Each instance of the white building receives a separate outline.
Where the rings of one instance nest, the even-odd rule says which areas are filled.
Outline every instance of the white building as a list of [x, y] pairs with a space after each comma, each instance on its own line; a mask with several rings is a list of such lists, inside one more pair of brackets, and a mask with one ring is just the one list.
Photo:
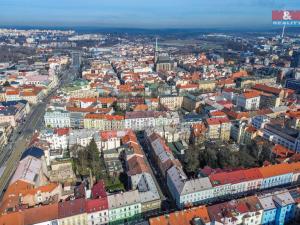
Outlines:
[[53, 150], [58, 150], [62, 149], [65, 150], [68, 148], [69, 144], [69, 129], [67, 128], [58, 128], [56, 129], [46, 129], [41, 131], [40, 135], [40, 139], [42, 140], [46, 140], [50, 145], [50, 149]]
[[57, 109], [55, 110], [48, 109], [45, 114], [44, 116], [45, 126], [47, 127], [56, 128], [60, 128], [71, 127], [70, 114], [68, 111], [62, 110]]
[[127, 220], [133, 219], [141, 214], [142, 209], [141, 204], [140, 198], [138, 190], [133, 190], [135, 191], [129, 191], [122, 193], [111, 195], [108, 196], [109, 214], [109, 222], [112, 223], [114, 222]]
[[241, 108], [247, 110], [257, 110], [259, 107], [260, 101], [260, 97], [259, 93], [255, 92], [251, 91], [253, 92], [246, 92], [242, 94], [240, 94], [237, 98], [236, 106], [241, 107]]
[[84, 147], [88, 146], [90, 142], [93, 138], [94, 134], [98, 131], [94, 129], [80, 129], [78, 130], [71, 130], [69, 136], [69, 148], [70, 148], [75, 145], [78, 145]]
[[167, 184], [170, 191], [172, 195], [176, 202], [177, 207], [182, 208], [190, 205], [204, 203], [208, 201], [213, 198], [213, 191], [212, 186], [208, 178], [206, 177], [188, 180], [187, 176], [180, 167], [174, 166], [167, 171]]

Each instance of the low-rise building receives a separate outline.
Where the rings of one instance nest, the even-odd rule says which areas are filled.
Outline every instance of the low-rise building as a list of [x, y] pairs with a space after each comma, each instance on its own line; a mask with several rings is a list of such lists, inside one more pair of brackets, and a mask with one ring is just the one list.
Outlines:
[[255, 110], [259, 109], [260, 103], [260, 93], [258, 92], [252, 91], [248, 91], [250, 92], [245, 92], [241, 94], [237, 97], [237, 100], [236, 105], [244, 110]]
[[75, 225], [73, 224], [80, 225], [84, 225], [88, 224], [87, 222], [86, 203], [85, 199], [80, 198], [82, 199], [77, 199], [58, 203], [58, 218], [59, 224], [66, 225]]
[[139, 218], [142, 211], [141, 201], [140, 200], [139, 191], [137, 190], [132, 190], [134, 191], [129, 191], [122, 193], [111, 195], [108, 196], [109, 216], [109, 223], [112, 224], [118, 224], [136, 220]]
[[230, 225], [236, 225], [240, 224], [251, 225], [261, 225], [261, 220], [263, 213], [263, 209], [257, 197], [252, 196], [244, 199], [232, 200], [228, 202], [218, 204], [210, 206], [208, 206], [208, 212], [211, 220], [215, 221], [215, 224]]
[[96, 225], [96, 224], [100, 225], [107, 224], [109, 223], [109, 219], [108, 206], [107, 197], [101, 197], [103, 198], [91, 199], [87, 199], [86, 202], [87, 223], [89, 225]]
[[226, 117], [222, 118], [209, 118], [205, 120], [205, 123], [208, 129], [207, 130], [207, 137], [211, 139], [219, 139], [224, 141], [228, 141], [230, 138], [231, 123], [229, 119]]
[[152, 225], [166, 225], [191, 224], [210, 225], [212, 220], [210, 218], [206, 206], [197, 206], [199, 207], [194, 207], [186, 210], [178, 211], [168, 214], [152, 218], [149, 219], [149, 224]]
[[177, 112], [169, 112], [149, 111], [136, 111], [132, 112], [126, 112], [125, 119], [125, 128], [129, 129], [138, 130], [143, 130], [157, 126], [175, 125], [179, 124], [179, 116]]
[[188, 179], [181, 167], [174, 166], [167, 171], [167, 184], [168, 188], [172, 195], [175, 201], [178, 208], [182, 208], [207, 202], [213, 198], [213, 191], [212, 186], [209, 179], [206, 177], [194, 179]]
[[50, 145], [50, 149], [61, 149], [66, 150], [69, 146], [69, 135], [70, 129], [68, 128], [56, 128], [54, 129], [46, 129], [42, 130], [39, 136], [40, 140], [44, 140], [48, 142]]
[[166, 108], [170, 110], [177, 110], [181, 108], [183, 100], [183, 96], [170, 95], [168, 96], [160, 96], [159, 99], [160, 104]]
[[289, 149], [291, 149], [298, 152], [300, 151], [300, 132], [297, 130], [292, 128], [284, 127], [278, 124], [275, 124], [267, 123], [261, 131], [262, 131], [262, 137], [276, 144], [280, 144]]
[[119, 115], [107, 115], [94, 113], [90, 113], [90, 114], [85, 115], [84, 120], [84, 128], [89, 129], [109, 130], [123, 130], [124, 128], [124, 117]]
[[53, 109], [55, 110], [48, 108], [44, 116], [44, 118], [45, 126], [51, 128], [67, 128], [71, 126], [70, 119], [70, 113], [67, 111], [60, 109]]
[[262, 174], [263, 180], [260, 188], [263, 189], [284, 185], [292, 183], [293, 177], [293, 169], [291, 165], [292, 164], [288, 164], [284, 163], [282, 164], [278, 164], [270, 166], [267, 166], [259, 168], [260, 173]]

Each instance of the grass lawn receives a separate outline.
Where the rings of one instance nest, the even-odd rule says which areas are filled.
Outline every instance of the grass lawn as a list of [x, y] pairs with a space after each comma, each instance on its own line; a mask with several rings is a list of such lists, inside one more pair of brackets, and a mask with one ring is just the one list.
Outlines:
[[107, 190], [111, 192], [120, 190], [125, 191], [125, 189], [124, 184], [120, 181], [119, 177], [108, 177], [110, 178], [106, 178], [104, 179], [105, 185]]

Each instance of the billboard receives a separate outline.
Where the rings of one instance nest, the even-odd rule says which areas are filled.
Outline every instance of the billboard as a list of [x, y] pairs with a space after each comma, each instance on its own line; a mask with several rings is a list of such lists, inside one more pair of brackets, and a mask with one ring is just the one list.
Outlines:
[[296, 26], [300, 26], [300, 10], [273, 10], [272, 13], [272, 21], [273, 25], [277, 25]]

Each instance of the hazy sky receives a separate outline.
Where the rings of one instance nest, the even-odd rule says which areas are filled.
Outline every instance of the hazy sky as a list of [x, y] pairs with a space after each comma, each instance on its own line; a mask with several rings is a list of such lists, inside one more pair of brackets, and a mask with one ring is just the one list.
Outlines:
[[74, 26], [117, 27], [160, 28], [191, 28], [214, 27], [259, 27], [271, 25], [271, 11], [274, 9], [300, 9], [300, 0], [0, 0], [0, 25], [29, 25]]

